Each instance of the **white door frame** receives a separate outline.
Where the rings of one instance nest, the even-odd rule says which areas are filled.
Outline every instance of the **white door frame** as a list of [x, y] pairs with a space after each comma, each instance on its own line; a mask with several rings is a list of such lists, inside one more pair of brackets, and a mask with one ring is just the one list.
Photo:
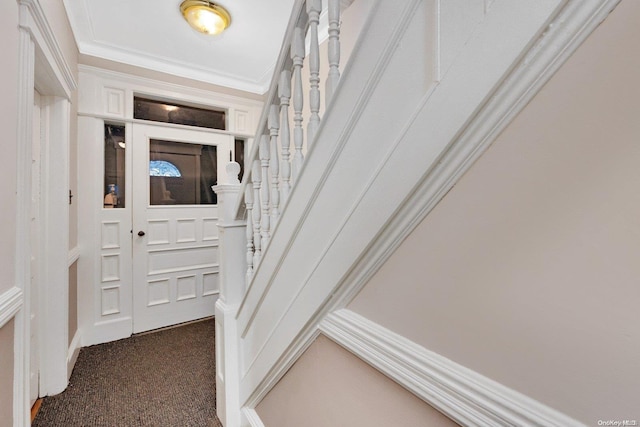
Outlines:
[[14, 349], [14, 426], [25, 426], [30, 424], [29, 390], [30, 348], [30, 266], [31, 244], [25, 236], [29, 236], [31, 193], [31, 152], [34, 88], [43, 95], [43, 133], [41, 207], [43, 212], [41, 238], [39, 244], [42, 255], [40, 271], [47, 276], [47, 285], [39, 295], [41, 362], [41, 395], [61, 392], [67, 386], [68, 318], [68, 267], [69, 211], [68, 204], [69, 170], [70, 106], [71, 93], [76, 89], [77, 84], [48, 23], [39, 0], [19, 0], [20, 37], [19, 42], [17, 192], [16, 217], [16, 286], [24, 291], [24, 304], [16, 316]]

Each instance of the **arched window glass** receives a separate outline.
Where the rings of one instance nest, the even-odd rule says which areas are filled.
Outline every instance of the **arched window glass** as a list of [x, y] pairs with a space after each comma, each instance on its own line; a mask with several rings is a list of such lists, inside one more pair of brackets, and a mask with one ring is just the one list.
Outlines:
[[173, 164], [167, 161], [161, 160], [153, 160], [149, 162], [149, 176], [166, 177], [180, 177], [182, 176], [178, 168]]

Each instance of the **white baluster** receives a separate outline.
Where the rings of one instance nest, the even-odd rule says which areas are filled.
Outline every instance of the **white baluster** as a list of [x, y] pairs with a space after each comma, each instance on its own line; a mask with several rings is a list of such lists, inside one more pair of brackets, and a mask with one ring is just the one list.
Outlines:
[[309, 147], [312, 143], [320, 122], [319, 109], [320, 111], [320, 92], [319, 87], [320, 79], [319, 74], [320, 62], [319, 53], [318, 30], [319, 18], [321, 10], [321, 0], [307, 0], [306, 5], [309, 18], [310, 50], [309, 56], [310, 78], [310, 109], [311, 113], [307, 129], [307, 143]]
[[302, 126], [303, 118], [302, 114], [303, 104], [303, 91], [301, 70], [303, 65], [303, 61], [305, 56], [305, 51], [303, 31], [302, 27], [296, 27], [294, 31], [294, 37], [291, 46], [291, 57], [293, 61], [294, 87], [293, 99], [294, 119], [294, 147], [293, 166], [292, 171], [294, 184], [297, 177], [301, 169], [304, 158], [302, 153], [302, 149], [304, 141], [304, 134]]
[[280, 200], [279, 183], [279, 166], [278, 145], [279, 123], [278, 105], [271, 105], [268, 118], [268, 124], [270, 136], [270, 158], [271, 180], [271, 225], [270, 232], [272, 233], [279, 217], [279, 204]]
[[328, 31], [329, 36], [328, 45], [328, 50], [329, 70], [326, 85], [325, 106], [329, 104], [339, 80], [340, 74], [339, 70], [340, 54], [340, 44], [339, 40], [340, 28], [340, 0], [328, 0], [328, 22], [329, 26]]
[[256, 159], [253, 163], [251, 175], [252, 181], [254, 206], [252, 210], [253, 231], [254, 255], [253, 265], [255, 269], [260, 261], [262, 253], [261, 236], [261, 227], [260, 223], [261, 213], [260, 197], [261, 185], [261, 172], [260, 161]]
[[252, 278], [253, 274], [254, 247], [253, 240], [254, 239], [253, 232], [252, 216], [253, 204], [253, 190], [248, 184], [245, 188], [246, 223], [246, 246], [247, 250], [246, 255], [247, 268], [246, 275], [246, 285], [248, 286]]
[[269, 139], [268, 135], [262, 135], [259, 148], [259, 154], [262, 173], [262, 184], [260, 193], [261, 207], [261, 230], [262, 242], [261, 240], [262, 249], [265, 250], [270, 239], [270, 199], [269, 176], [268, 170], [270, 161], [269, 146]]
[[291, 171], [290, 156], [289, 152], [290, 148], [290, 139], [289, 118], [288, 114], [289, 106], [289, 102], [291, 95], [291, 73], [286, 69], [281, 72], [278, 90], [280, 101], [280, 119], [281, 117], [280, 134], [282, 151], [281, 178], [282, 176], [281, 192], [282, 196], [280, 204], [284, 204], [288, 198], [291, 189], [290, 182]]

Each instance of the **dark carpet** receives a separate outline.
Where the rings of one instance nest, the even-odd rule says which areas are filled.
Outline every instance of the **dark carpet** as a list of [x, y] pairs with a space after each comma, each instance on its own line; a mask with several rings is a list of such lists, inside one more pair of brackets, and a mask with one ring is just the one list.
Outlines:
[[214, 319], [206, 320], [156, 332], [138, 335], [122, 340], [81, 349], [79, 356], [67, 389], [61, 394], [45, 398], [32, 426], [37, 427], [69, 427], [78, 426], [115, 427], [141, 426], [172, 427], [222, 427], [215, 413], [215, 380]]

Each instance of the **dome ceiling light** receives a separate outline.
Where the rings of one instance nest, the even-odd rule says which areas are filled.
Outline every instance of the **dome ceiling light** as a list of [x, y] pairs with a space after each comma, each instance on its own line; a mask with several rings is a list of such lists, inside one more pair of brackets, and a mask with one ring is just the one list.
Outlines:
[[210, 35], [216, 35], [221, 33], [231, 24], [231, 18], [229, 13], [222, 7], [216, 4], [206, 0], [185, 0], [180, 4], [180, 9], [184, 18], [192, 28], [202, 33]]

